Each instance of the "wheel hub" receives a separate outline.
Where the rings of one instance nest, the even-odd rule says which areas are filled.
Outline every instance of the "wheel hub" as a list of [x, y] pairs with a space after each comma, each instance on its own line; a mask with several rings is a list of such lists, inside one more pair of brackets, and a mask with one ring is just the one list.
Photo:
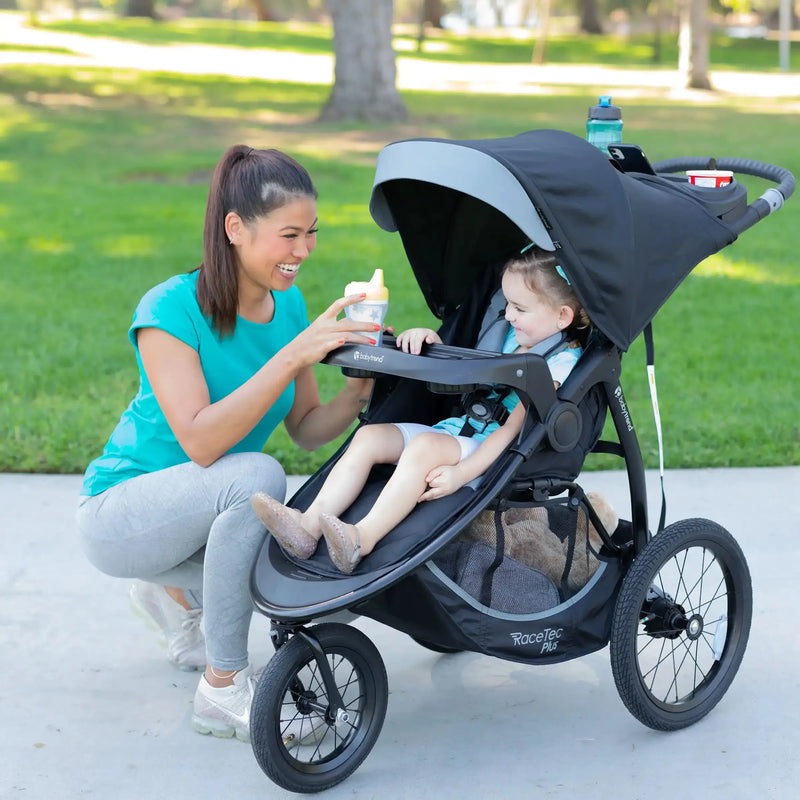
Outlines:
[[301, 714], [308, 715], [314, 711], [317, 703], [317, 697], [316, 693], [310, 690], [305, 690], [296, 698], [296, 708]]
[[[658, 596], [644, 605], [642, 619], [646, 631], [655, 638], [665, 638], [674, 639], [679, 637], [687, 628], [689, 621], [686, 616], [684, 608], [665, 596]], [[700, 635], [702, 628], [702, 619], [695, 615], [691, 620], [699, 620], [700, 631], [696, 633], [695, 638]]]
[[694, 640], [698, 639], [702, 634], [704, 626], [704, 622], [702, 616], [698, 614], [693, 614], [686, 622], [686, 633], [689, 639]]

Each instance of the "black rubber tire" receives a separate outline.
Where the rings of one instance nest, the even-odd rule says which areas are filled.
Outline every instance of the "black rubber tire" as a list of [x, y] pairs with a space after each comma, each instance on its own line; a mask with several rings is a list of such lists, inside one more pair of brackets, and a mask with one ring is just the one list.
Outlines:
[[619, 694], [627, 708], [642, 723], [656, 730], [670, 731], [687, 727], [705, 716], [725, 694], [738, 669], [747, 645], [752, 615], [752, 584], [746, 561], [737, 541], [723, 527], [704, 519], [688, 519], [669, 526], [650, 541], [632, 563], [623, 580], [613, 616], [610, 643], [611, 667]]
[[[301, 636], [295, 635], [275, 652], [259, 680], [253, 697], [250, 720], [252, 746], [257, 762], [270, 779], [283, 788], [300, 793], [319, 792], [340, 783], [356, 770], [373, 748], [382, 727], [388, 702], [388, 683], [384, 663], [377, 649], [367, 636], [358, 629], [340, 623], [328, 623], [315, 626], [309, 630], [318, 640], [327, 659], [350, 718], [348, 722], [330, 726], [325, 720], [325, 711], [329, 705], [317, 662], [310, 646]], [[299, 744], [314, 731], [319, 731], [317, 738], [305, 746]]]

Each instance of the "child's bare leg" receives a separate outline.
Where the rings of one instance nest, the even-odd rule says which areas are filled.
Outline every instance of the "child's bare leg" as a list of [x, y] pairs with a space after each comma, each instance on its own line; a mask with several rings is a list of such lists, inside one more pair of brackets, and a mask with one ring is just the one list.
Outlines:
[[426, 477], [433, 468], [444, 464], [453, 465], [459, 462], [461, 455], [461, 448], [456, 438], [448, 434], [424, 433], [415, 437], [400, 457], [396, 470], [367, 515], [356, 523], [359, 535], [362, 555], [367, 555], [383, 537], [413, 510], [427, 486]]
[[397, 427], [391, 424], [376, 424], [362, 426], [356, 433], [348, 448], [330, 472], [317, 496], [309, 507], [301, 516], [301, 525], [318, 539], [321, 535], [318, 516], [324, 512], [338, 517], [350, 506], [359, 495], [367, 482], [370, 471], [374, 465], [384, 463], [393, 463], [400, 459], [404, 448], [403, 435]]

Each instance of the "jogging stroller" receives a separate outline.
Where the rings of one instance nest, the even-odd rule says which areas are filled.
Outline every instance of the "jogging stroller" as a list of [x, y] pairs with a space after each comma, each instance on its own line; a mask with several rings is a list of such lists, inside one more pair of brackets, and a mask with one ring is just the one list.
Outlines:
[[[655, 164], [653, 174], [625, 172], [597, 148], [566, 132], [540, 129], [509, 138], [465, 141], [418, 139], [389, 144], [379, 155], [370, 206], [373, 218], [385, 230], [398, 231], [422, 294], [441, 324], [442, 345], [429, 346], [419, 357], [398, 351], [390, 336], [378, 347], [344, 345], [326, 359], [347, 373], [377, 378], [362, 422], [432, 422], [450, 415], [454, 401], [492, 384], [512, 387], [526, 405], [526, 421], [517, 439], [477, 482], [441, 499], [419, 504], [349, 576], [335, 570], [323, 542], [309, 561], [293, 560], [268, 536], [253, 568], [250, 587], [257, 610], [271, 620], [271, 637], [276, 650], [257, 685], [251, 710], [252, 745], [259, 765], [275, 783], [299, 793], [329, 788], [349, 776], [371, 751], [383, 724], [388, 698], [387, 674], [378, 650], [361, 630], [341, 622], [310, 623], [343, 610], [379, 620], [438, 653], [470, 651], [528, 664], [560, 662], [610, 646], [612, 670], [621, 699], [634, 716], [653, 729], [674, 730], [693, 724], [716, 706], [736, 674], [748, 640], [752, 609], [750, 574], [744, 557], [732, 535], [709, 519], [687, 519], [650, 532], [643, 461], [620, 383], [621, 356], [697, 263], [736, 240], [738, 234], [780, 207], [795, 187], [792, 175], [781, 167], [740, 159], [719, 159], [715, 167], [767, 179], [779, 185], [748, 205], [746, 188], [735, 179], [719, 189], [689, 185], [682, 170], [708, 168], [709, 158], [676, 159]], [[593, 331], [575, 368], [557, 392], [542, 355], [487, 353], [486, 332], [496, 320], [500, 265], [531, 242], [553, 251], [593, 322]], [[588, 452], [612, 452], [624, 459], [630, 491], [631, 515], [610, 532], [576, 480]], [[562, 547], [563, 561], [556, 576], [509, 556], [508, 541], [523, 541], [538, 513]], [[363, 516], [387, 481], [391, 467], [373, 468], [368, 485], [342, 519], [353, 522]], [[298, 510], [307, 508], [344, 447], [289, 500]], [[607, 415], [613, 422], [615, 441], [600, 440]], [[576, 582], [572, 570], [578, 564], [592, 567]]]

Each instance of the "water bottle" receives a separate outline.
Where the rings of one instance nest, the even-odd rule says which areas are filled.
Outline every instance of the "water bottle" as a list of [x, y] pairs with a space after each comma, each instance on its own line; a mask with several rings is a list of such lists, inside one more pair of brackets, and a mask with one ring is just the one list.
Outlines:
[[587, 132], [587, 140], [609, 156], [608, 145], [622, 142], [622, 132], [623, 122], [620, 108], [611, 104], [611, 96], [599, 96], [599, 104], [589, 108], [586, 126]]

